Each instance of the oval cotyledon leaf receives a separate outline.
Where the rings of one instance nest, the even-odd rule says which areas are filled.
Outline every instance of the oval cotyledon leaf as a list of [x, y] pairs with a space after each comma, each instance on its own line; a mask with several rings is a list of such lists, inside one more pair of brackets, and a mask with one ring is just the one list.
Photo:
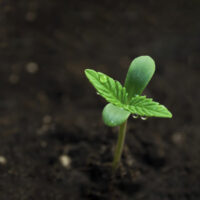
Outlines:
[[106, 105], [103, 110], [102, 114], [102, 118], [104, 122], [107, 126], [111, 126], [112, 127], [121, 125], [122, 123], [126, 121], [131, 113], [128, 111], [127, 111], [120, 107], [118, 107], [110, 103]]
[[128, 94], [128, 98], [130, 99], [136, 95], [141, 95], [141, 94], [151, 79], [155, 71], [155, 63], [153, 59], [149, 56], [140, 56], [136, 58], [131, 62], [131, 63], [128, 71], [126, 77], [125, 82], [125, 86]]

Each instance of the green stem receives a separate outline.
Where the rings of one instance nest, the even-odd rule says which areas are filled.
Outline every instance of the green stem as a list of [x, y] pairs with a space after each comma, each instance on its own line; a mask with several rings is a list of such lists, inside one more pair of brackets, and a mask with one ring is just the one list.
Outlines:
[[120, 127], [119, 131], [117, 144], [115, 150], [114, 159], [112, 165], [113, 172], [115, 172], [119, 164], [121, 157], [123, 149], [125, 139], [126, 131], [127, 124], [127, 120], [122, 124], [121, 123]]

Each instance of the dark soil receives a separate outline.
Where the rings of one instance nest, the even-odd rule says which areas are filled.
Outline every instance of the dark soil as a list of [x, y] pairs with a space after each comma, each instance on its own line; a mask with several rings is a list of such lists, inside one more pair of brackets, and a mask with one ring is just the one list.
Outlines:
[[[143, 1], [103, 1], [95, 3], [91, 1], [75, 1], [71, 3], [64, 0], [56, 1], [23, 0], [19, 1], [0, 1], [0, 131], [0, 200], [132, 200], [200, 200], [200, 145], [199, 120], [200, 100], [199, 96], [200, 74], [200, 34], [199, 15], [200, 5], [199, 1], [157, 1], [153, 0]], [[115, 176], [111, 174], [110, 165], [117, 136], [117, 128], [108, 128], [102, 123], [101, 112], [106, 102], [97, 95], [86, 79], [83, 72], [84, 68], [91, 68], [106, 73], [122, 82], [124, 78], [131, 60], [135, 57], [144, 54], [152, 55], [157, 64], [157, 71], [145, 93], [168, 107], [174, 115], [173, 119], [159, 119], [153, 118], [145, 121], [129, 119], [128, 130], [125, 147], [120, 167]], [[67, 167], [63, 165], [60, 158], [64, 155], [72, 161]], [[2, 156], [7, 160], [2, 162]]]

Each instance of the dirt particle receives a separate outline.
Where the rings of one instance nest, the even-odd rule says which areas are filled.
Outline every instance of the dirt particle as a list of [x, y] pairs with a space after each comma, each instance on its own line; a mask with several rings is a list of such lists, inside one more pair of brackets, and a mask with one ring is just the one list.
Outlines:
[[46, 124], [42, 125], [42, 127], [38, 129], [37, 133], [39, 134], [37, 135], [42, 135], [46, 133], [50, 128], [50, 126]]
[[7, 162], [6, 158], [4, 156], [0, 156], [0, 163], [1, 165], [5, 165]]
[[46, 148], [47, 146], [47, 142], [45, 141], [41, 141], [40, 144], [42, 148]]
[[35, 21], [35, 20], [37, 17], [36, 13], [34, 12], [28, 12], [25, 17], [27, 21], [31, 22]]
[[9, 77], [9, 82], [13, 84], [17, 84], [19, 81], [19, 76], [18, 76], [15, 74], [11, 74]]
[[175, 144], [180, 145], [184, 142], [184, 138], [182, 133], [178, 132], [176, 134], [175, 132], [172, 136], [172, 140]]
[[61, 155], [59, 158], [61, 165], [66, 168], [70, 168], [71, 162], [71, 158], [69, 156], [65, 155]]
[[34, 62], [31, 62], [27, 64], [26, 67], [27, 72], [32, 74], [36, 73], [39, 69], [38, 64]]
[[49, 115], [45, 115], [43, 118], [43, 123], [48, 124], [50, 124], [52, 120], [52, 117]]

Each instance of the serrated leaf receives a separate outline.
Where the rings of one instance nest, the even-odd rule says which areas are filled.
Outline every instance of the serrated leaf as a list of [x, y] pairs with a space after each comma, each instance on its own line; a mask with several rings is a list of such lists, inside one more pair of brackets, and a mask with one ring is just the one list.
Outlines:
[[131, 62], [131, 63], [128, 71], [126, 77], [125, 82], [125, 86], [128, 94], [128, 98], [130, 99], [136, 95], [141, 95], [141, 94], [151, 79], [155, 71], [155, 63], [153, 59], [149, 56], [140, 56], [136, 58]]
[[108, 102], [112, 103], [107, 105], [104, 109], [103, 114], [103, 119], [106, 125], [111, 126], [116, 126], [122, 123], [128, 118], [131, 113], [147, 117], [158, 117], [171, 118], [172, 116], [171, 112], [164, 106], [160, 104], [145, 96], [141, 96], [137, 95], [133, 97], [129, 100], [127, 95], [126, 88], [122, 86], [119, 82], [114, 80], [110, 77], [100, 72], [95, 71], [90, 69], [86, 69], [85, 72], [86, 75], [89, 80], [96, 89], [99, 95], [100, 95], [108, 101]]
[[122, 106], [122, 104], [126, 104], [128, 103], [128, 99], [127, 97], [128, 95], [125, 88], [119, 82], [114, 80], [110, 77], [105, 74], [100, 72], [96, 72], [95, 70], [87, 69], [86, 68], [85, 73], [87, 77], [91, 83], [96, 89], [99, 95], [100, 95], [104, 98], [109, 102], [117, 106], [123, 107]]
[[126, 121], [131, 113], [128, 111], [127, 111], [120, 107], [118, 107], [110, 103], [106, 105], [103, 110], [102, 114], [102, 118], [104, 122], [107, 126], [111, 126], [112, 127], [121, 125], [122, 123]]
[[140, 115], [141, 116], [152, 117], [156, 117], [171, 118], [172, 116], [171, 112], [163, 105], [159, 104], [159, 103], [154, 101], [150, 98], [146, 98], [145, 96], [135, 96], [137, 97], [133, 97], [130, 102], [129, 105], [123, 105], [125, 106], [124, 108], [134, 114]]

